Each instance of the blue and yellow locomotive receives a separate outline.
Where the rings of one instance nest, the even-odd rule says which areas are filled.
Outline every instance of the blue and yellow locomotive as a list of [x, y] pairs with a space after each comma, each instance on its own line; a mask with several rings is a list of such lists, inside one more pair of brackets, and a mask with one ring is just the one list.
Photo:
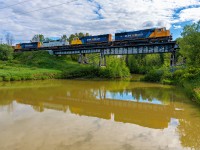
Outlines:
[[171, 35], [169, 30], [166, 30], [166, 28], [151, 28], [153, 29], [148, 29], [136, 31], [129, 32], [117, 33], [115, 35], [115, 41], [127, 40], [142, 39], [161, 39], [165, 40], [163, 39], [169, 40], [171, 39]]
[[[139, 40], [148, 39], [150, 40], [148, 41], [168, 41], [172, 40], [171, 35], [169, 30], [166, 30], [166, 28], [151, 28], [153, 29], [148, 29], [136, 31], [126, 32], [119, 33], [115, 33], [115, 41]], [[106, 35], [89, 36], [83, 37], [79, 39], [80, 38], [76, 38], [72, 40], [71, 45], [86, 44], [94, 43], [111, 42], [112, 40], [112, 35], [110, 34], [104, 34]]]

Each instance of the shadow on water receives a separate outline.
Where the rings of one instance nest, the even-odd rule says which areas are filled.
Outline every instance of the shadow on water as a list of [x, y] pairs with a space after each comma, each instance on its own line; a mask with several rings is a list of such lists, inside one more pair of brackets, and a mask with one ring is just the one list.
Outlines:
[[[70, 111], [72, 114], [76, 114], [82, 116], [89, 116], [126, 123], [136, 124], [140, 126], [156, 129], [163, 129], [167, 128], [172, 118], [179, 119], [179, 124], [177, 130], [180, 135], [180, 139], [183, 146], [193, 148], [200, 147], [200, 135], [198, 130], [200, 126], [200, 111], [185, 95], [180, 88], [169, 86], [165, 86], [158, 84], [152, 84], [150, 83], [118, 81], [114, 82], [104, 81], [80, 81], [72, 80], [68, 81], [64, 80], [52, 80], [48, 81], [40, 81], [3, 83], [0, 87], [0, 107], [8, 106], [8, 105], [12, 106], [13, 103], [30, 105], [36, 112], [43, 112], [47, 109], [57, 110], [65, 112]], [[8, 110], [12, 112], [12, 109]]]

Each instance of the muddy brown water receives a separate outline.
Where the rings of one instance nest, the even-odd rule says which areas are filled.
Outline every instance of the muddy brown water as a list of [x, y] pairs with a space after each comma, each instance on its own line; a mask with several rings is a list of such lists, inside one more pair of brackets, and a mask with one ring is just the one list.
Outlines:
[[146, 149], [144, 150], [169, 149], [175, 150], [184, 149], [200, 149], [200, 106], [198, 106], [188, 98], [183, 90], [177, 87], [149, 83], [122, 81], [100, 81], [66, 80], [47, 80], [45, 81], [37, 81], [0, 83], [0, 150], [94, 150], [135, 150]]

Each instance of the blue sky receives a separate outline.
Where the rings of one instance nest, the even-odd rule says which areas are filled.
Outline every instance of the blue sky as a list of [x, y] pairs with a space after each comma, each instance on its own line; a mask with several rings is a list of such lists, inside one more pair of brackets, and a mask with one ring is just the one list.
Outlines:
[[[196, 22], [200, 19], [200, 0], [122, 0], [61, 0], [45, 0], [45, 2], [41, 0], [28, 0], [24, 2], [26, 0], [0, 0], [0, 40], [2, 37], [5, 42], [5, 34], [9, 32], [15, 37], [15, 43], [22, 42], [27, 42], [36, 34], [42, 34], [46, 37], [59, 37], [64, 34], [69, 35], [73, 33], [80, 32], [86, 33], [87, 32], [93, 35], [104, 34], [109, 33], [113, 34], [120, 31], [130, 31], [156, 27], [165, 27], [170, 30], [173, 36], [173, 40], [179, 37], [184, 25]], [[17, 5], [9, 6], [17, 3], [21, 3]]]

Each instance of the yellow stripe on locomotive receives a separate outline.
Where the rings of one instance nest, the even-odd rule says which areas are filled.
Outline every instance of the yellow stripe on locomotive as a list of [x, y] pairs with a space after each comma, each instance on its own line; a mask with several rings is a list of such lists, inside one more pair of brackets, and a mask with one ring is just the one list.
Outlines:
[[20, 44], [16, 44], [15, 49], [17, 50], [21, 49], [21, 45]]
[[81, 40], [80, 39], [76, 37], [77, 38], [75, 38], [71, 41], [71, 45], [76, 45], [83, 44]]
[[168, 30], [165, 29], [167, 28], [156, 28], [154, 32], [150, 35], [150, 38], [154, 38], [163, 37], [170, 37], [171, 35], [170, 36], [170, 31]]
[[42, 43], [40, 42], [37, 43], [37, 48], [40, 48], [42, 45]]

